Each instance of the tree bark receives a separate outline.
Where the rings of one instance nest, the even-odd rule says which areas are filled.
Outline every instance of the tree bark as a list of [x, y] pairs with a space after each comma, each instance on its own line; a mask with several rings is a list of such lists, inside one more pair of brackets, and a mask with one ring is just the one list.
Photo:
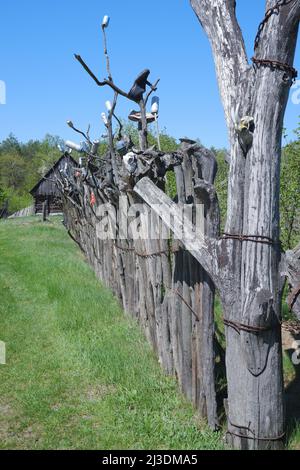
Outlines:
[[[220, 277], [225, 281], [220, 291], [226, 320], [262, 328], [262, 332], [238, 330], [227, 324], [226, 333], [227, 346], [226, 357], [228, 388], [228, 429], [229, 441], [235, 448], [277, 448], [281, 446], [284, 427], [283, 390], [280, 323], [281, 279], [279, 272], [280, 255], [279, 242], [279, 186], [282, 126], [291, 80], [285, 81], [285, 71], [260, 65], [257, 69], [248, 65], [242, 34], [236, 18], [234, 0], [191, 0], [191, 5], [209, 38], [213, 52], [221, 97], [223, 104], [229, 135], [231, 154], [226, 232], [232, 235], [255, 235], [270, 238], [274, 243], [257, 243], [246, 239], [242, 242], [236, 239], [227, 238], [219, 243]], [[263, 27], [255, 58], [279, 61], [292, 66], [295, 51], [299, 20], [300, 1], [281, 6], [278, 14], [273, 14]], [[247, 115], [254, 118], [255, 129], [253, 135], [253, 143], [246, 155], [240, 144], [232, 117], [239, 119]], [[268, 0], [265, 9], [274, 7], [276, 0]]]

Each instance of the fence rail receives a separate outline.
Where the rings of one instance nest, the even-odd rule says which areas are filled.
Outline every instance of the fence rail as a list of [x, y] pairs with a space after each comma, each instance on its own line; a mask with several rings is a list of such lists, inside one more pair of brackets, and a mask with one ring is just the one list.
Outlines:
[[[214, 429], [218, 429], [217, 405], [215, 383], [214, 287], [209, 277], [194, 257], [186, 250], [180, 242], [165, 237], [166, 229], [158, 231], [159, 235], [154, 238], [148, 238], [142, 222], [143, 214], [139, 213], [139, 238], [134, 238], [131, 217], [127, 218], [127, 238], [124, 239], [120, 226], [124, 226], [122, 209], [117, 196], [125, 197], [129, 211], [134, 212], [136, 205], [144, 202], [132, 190], [132, 186], [124, 184], [124, 172], [119, 171], [119, 187], [111, 186], [113, 190], [107, 191], [107, 173], [102, 177], [94, 175], [90, 180], [79, 176], [79, 171], [75, 169], [76, 177], [70, 177], [63, 188], [65, 223], [71, 236], [81, 247], [99, 279], [117, 295], [126, 313], [136, 318], [157, 355], [159, 361], [166, 373], [177, 377], [181, 390], [195, 405], [203, 417], [207, 417], [209, 425]], [[202, 230], [208, 232], [218, 232], [218, 226], [210, 220], [211, 202], [200, 192], [195, 189], [197, 183], [202, 180], [201, 152], [195, 155], [182, 152], [180, 162], [174, 168], [178, 193], [177, 205], [189, 204], [194, 218], [197, 203], [204, 208], [202, 215]], [[99, 227], [105, 219], [98, 214], [104, 214], [107, 205], [112, 205], [113, 211], [114, 233], [113, 239], [102, 239], [99, 235]], [[151, 212], [150, 224], [155, 233], [156, 228], [164, 228], [158, 215]], [[157, 180], [150, 171], [153, 180], [163, 189], [164, 185], [164, 178]], [[213, 183], [214, 174], [212, 172], [211, 181], [205, 184]]]

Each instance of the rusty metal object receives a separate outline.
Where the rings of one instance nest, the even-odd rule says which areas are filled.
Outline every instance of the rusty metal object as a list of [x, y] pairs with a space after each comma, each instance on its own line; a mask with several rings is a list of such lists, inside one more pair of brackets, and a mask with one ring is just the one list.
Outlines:
[[196, 318], [197, 321], [201, 321], [200, 320], [199, 316], [192, 307], [184, 298], [178, 290], [174, 290], [176, 291], [173, 291], [176, 295], [180, 297], [180, 298], [183, 302], [193, 314]]

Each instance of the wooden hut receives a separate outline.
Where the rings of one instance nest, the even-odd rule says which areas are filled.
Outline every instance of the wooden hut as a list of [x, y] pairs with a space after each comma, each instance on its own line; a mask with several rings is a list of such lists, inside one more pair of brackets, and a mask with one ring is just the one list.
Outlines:
[[61, 194], [55, 182], [55, 178], [60, 176], [60, 171], [65, 170], [66, 166], [76, 167], [78, 164], [71, 156], [70, 154], [66, 152], [61, 157], [52, 167], [31, 190], [30, 193], [34, 199], [35, 214], [43, 212], [43, 205], [45, 201], [47, 204], [47, 210], [48, 214], [53, 213], [57, 213], [62, 212], [62, 203]]

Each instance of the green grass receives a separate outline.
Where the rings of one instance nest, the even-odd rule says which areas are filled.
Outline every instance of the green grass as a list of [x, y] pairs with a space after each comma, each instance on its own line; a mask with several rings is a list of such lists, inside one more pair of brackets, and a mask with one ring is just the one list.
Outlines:
[[162, 372], [151, 350], [134, 321], [124, 315], [117, 301], [109, 291], [101, 285], [75, 245], [69, 238], [59, 218], [43, 224], [37, 217], [0, 222], [0, 340], [5, 341], [7, 350], [7, 365], [0, 365], [0, 448], [7, 449], [218, 449], [223, 447], [220, 434], [210, 432], [199, 419], [194, 409], [179, 393], [174, 379], [166, 377]]

